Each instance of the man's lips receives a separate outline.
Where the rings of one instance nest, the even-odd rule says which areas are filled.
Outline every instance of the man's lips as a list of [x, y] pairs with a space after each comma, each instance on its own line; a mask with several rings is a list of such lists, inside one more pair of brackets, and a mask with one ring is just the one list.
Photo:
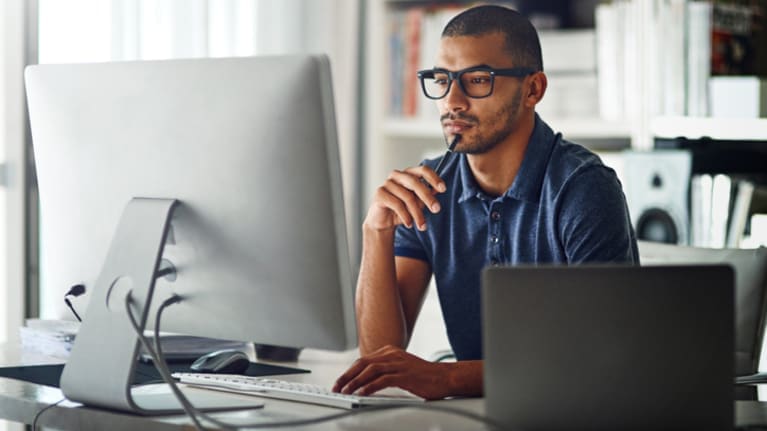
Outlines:
[[451, 134], [459, 134], [472, 127], [471, 123], [460, 121], [443, 121], [443, 127], [445, 131]]

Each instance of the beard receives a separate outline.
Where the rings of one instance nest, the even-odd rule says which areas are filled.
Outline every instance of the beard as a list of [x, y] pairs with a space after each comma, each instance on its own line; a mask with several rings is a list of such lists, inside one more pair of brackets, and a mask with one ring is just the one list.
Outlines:
[[515, 123], [518, 116], [521, 103], [522, 88], [520, 87], [508, 103], [502, 106], [502, 108], [494, 115], [492, 119], [484, 121], [485, 124], [493, 125], [497, 125], [497, 129], [491, 130], [485, 135], [480, 129], [480, 124], [479, 119], [475, 116], [462, 113], [454, 114], [447, 114], [442, 116], [442, 120], [446, 119], [467, 121], [473, 125], [478, 134], [474, 140], [468, 140], [464, 137], [456, 149], [456, 151], [474, 155], [487, 153], [506, 139], [515, 130]]

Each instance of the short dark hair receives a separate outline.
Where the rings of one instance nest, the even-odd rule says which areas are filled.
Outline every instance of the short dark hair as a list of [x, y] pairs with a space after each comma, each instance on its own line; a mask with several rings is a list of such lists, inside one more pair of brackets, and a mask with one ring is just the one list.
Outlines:
[[526, 17], [514, 10], [506, 7], [494, 5], [482, 5], [465, 10], [451, 19], [445, 27], [442, 33], [442, 37], [466, 36], [479, 36], [497, 32], [505, 34], [506, 50], [513, 58], [517, 67], [528, 67], [538, 71], [543, 71], [543, 64], [540, 43], [536, 29]]

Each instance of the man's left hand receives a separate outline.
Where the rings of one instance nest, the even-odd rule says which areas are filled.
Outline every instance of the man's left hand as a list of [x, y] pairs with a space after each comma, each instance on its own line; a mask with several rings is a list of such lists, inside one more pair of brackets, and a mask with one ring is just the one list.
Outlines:
[[374, 352], [357, 360], [336, 382], [332, 390], [346, 394], [357, 393], [361, 395], [371, 395], [378, 391], [388, 387], [398, 387], [428, 400], [441, 399], [451, 395], [450, 381], [449, 374], [454, 363], [435, 363], [424, 360], [407, 352], [400, 348], [392, 346], [385, 346]]

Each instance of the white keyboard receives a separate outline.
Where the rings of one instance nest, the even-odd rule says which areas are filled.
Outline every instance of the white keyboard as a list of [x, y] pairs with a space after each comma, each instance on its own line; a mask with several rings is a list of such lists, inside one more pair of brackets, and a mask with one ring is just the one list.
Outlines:
[[317, 404], [348, 409], [374, 405], [388, 405], [422, 403], [424, 399], [414, 396], [389, 396], [385, 395], [365, 396], [335, 393], [323, 387], [310, 384], [292, 382], [267, 378], [236, 375], [190, 373], [173, 373], [173, 377], [186, 384], [196, 386], [266, 397]]

